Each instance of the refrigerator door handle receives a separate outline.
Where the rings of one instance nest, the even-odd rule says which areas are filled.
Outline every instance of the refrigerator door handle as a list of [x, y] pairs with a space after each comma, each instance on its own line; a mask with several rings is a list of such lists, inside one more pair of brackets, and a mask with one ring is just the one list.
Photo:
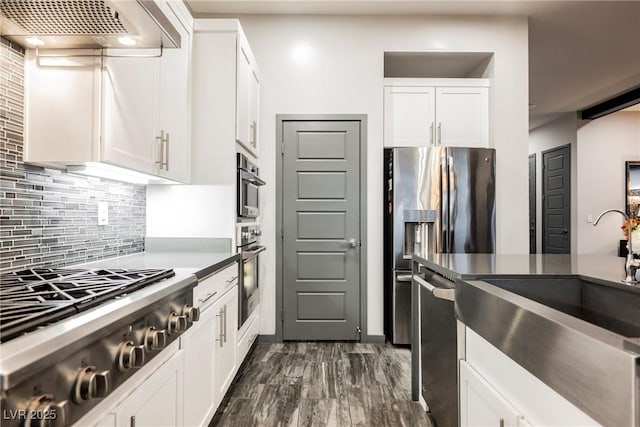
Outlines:
[[440, 208], [440, 233], [442, 241], [442, 253], [449, 253], [449, 197], [448, 154], [445, 149], [444, 154], [441, 158], [441, 169], [440, 173], [441, 187], [440, 193], [442, 198]]

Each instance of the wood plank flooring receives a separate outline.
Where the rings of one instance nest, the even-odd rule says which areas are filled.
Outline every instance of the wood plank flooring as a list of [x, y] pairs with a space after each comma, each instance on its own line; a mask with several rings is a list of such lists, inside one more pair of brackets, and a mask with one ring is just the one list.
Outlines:
[[387, 344], [366, 344], [343, 342], [291, 342], [293, 343], [260, 344], [256, 346], [231, 386], [210, 426], [385, 426], [416, 426], [433, 427], [419, 404], [410, 400], [410, 351]]

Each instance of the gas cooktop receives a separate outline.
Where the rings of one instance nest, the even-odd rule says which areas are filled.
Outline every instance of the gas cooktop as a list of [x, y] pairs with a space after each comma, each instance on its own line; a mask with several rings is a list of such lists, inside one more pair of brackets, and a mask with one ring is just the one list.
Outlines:
[[2, 275], [0, 282], [0, 342], [4, 342], [12, 338], [97, 306], [107, 301], [127, 294], [158, 281], [176, 275], [172, 269], [68, 269], [34, 268]]

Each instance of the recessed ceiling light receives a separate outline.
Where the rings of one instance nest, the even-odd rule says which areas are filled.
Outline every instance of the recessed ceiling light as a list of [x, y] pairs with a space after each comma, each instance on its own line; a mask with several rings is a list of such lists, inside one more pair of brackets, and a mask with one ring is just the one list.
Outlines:
[[128, 46], [133, 46], [136, 44], [136, 40], [135, 40], [129, 36], [123, 36], [118, 38], [118, 42], [123, 45]]
[[35, 47], [41, 46], [45, 44], [44, 41], [36, 37], [27, 37], [25, 40], [27, 43], [33, 46], [37, 46]]

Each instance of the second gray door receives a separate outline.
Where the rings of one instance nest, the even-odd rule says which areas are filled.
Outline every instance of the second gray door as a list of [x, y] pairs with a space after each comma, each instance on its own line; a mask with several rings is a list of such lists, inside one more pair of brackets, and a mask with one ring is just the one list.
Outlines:
[[570, 205], [571, 196], [570, 177], [570, 150], [568, 145], [543, 152], [543, 173], [542, 178], [543, 182], [542, 225], [542, 239], [543, 253], [570, 254], [570, 216], [571, 212]]
[[282, 284], [283, 340], [359, 340], [360, 296], [360, 277], [359, 270], [360, 248], [359, 224], [360, 160], [360, 121], [283, 121], [283, 236]]

